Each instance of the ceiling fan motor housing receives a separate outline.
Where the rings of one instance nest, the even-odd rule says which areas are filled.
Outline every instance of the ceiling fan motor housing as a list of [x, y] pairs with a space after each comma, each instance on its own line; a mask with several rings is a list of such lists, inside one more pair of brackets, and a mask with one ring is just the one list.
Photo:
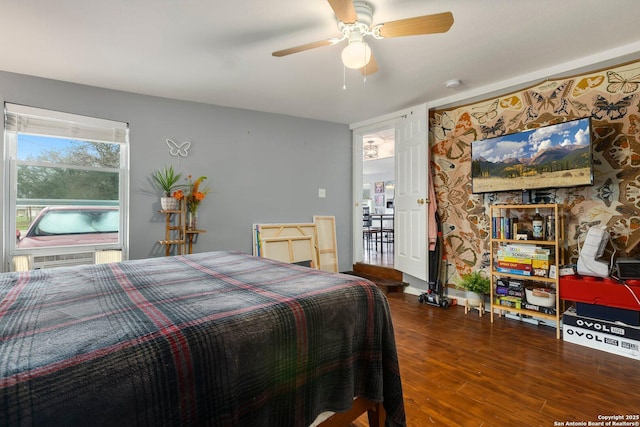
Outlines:
[[360, 1], [355, 1], [354, 5], [358, 19], [358, 23], [366, 25], [367, 28], [369, 28], [373, 22], [373, 9], [372, 5], [366, 2]]
[[356, 22], [345, 22], [337, 20], [339, 30], [343, 33], [345, 32], [345, 27], [352, 31], [354, 28], [358, 28], [363, 34], [367, 32], [373, 21], [373, 7], [368, 3], [355, 1], [354, 5], [356, 12], [357, 18]]

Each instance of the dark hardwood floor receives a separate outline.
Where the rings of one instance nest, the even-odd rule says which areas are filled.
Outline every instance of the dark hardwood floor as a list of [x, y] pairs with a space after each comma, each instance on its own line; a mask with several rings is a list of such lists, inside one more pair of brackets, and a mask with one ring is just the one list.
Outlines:
[[[493, 325], [488, 314], [480, 318], [475, 310], [465, 316], [463, 307], [455, 306], [445, 309], [419, 303], [416, 296], [400, 293], [388, 293], [391, 309], [402, 377], [407, 425], [412, 427], [433, 426], [558, 426], [570, 421], [599, 422], [599, 416], [640, 414], [640, 361], [557, 340], [554, 328], [545, 326], [536, 326], [496, 316]], [[360, 417], [353, 425], [360, 427], [368, 426], [366, 417]]]
[[394, 263], [394, 257], [393, 244], [389, 245], [385, 244], [384, 248], [378, 247], [378, 250], [373, 244], [369, 246], [365, 244], [363, 252], [363, 263], [388, 267], [393, 267]]

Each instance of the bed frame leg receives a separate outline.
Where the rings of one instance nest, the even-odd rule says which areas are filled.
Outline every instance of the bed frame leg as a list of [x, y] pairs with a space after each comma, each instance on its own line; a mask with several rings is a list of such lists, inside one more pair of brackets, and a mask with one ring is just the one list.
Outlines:
[[343, 427], [348, 425], [366, 412], [368, 416], [369, 426], [372, 427], [384, 427], [386, 418], [386, 413], [381, 402], [374, 402], [364, 398], [360, 397], [355, 399], [351, 408], [346, 412], [335, 413], [335, 414], [318, 425], [317, 427]]
[[375, 406], [371, 408], [367, 411], [368, 415], [369, 427], [384, 427], [385, 424], [386, 414], [384, 410], [382, 402], [377, 402]]

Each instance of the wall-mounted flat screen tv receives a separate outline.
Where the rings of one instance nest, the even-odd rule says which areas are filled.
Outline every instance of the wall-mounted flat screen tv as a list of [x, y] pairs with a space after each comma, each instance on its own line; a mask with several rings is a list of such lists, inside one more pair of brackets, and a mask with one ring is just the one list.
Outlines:
[[591, 121], [588, 117], [506, 135], [472, 142], [471, 148], [472, 156], [472, 193], [478, 193], [570, 187], [593, 185], [593, 170], [591, 133]]

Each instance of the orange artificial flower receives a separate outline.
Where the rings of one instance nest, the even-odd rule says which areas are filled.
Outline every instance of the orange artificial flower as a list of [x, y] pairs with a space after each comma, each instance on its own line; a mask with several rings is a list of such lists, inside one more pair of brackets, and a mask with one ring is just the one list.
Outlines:
[[206, 176], [202, 176], [193, 182], [192, 182], [192, 175], [187, 175], [188, 184], [183, 187], [189, 188], [187, 194], [184, 193], [183, 190], [178, 190], [173, 193], [173, 197], [179, 200], [185, 200], [186, 202], [188, 211], [194, 213], [197, 209], [200, 202], [205, 199], [209, 191], [209, 188], [200, 189], [201, 183], [207, 179]]

